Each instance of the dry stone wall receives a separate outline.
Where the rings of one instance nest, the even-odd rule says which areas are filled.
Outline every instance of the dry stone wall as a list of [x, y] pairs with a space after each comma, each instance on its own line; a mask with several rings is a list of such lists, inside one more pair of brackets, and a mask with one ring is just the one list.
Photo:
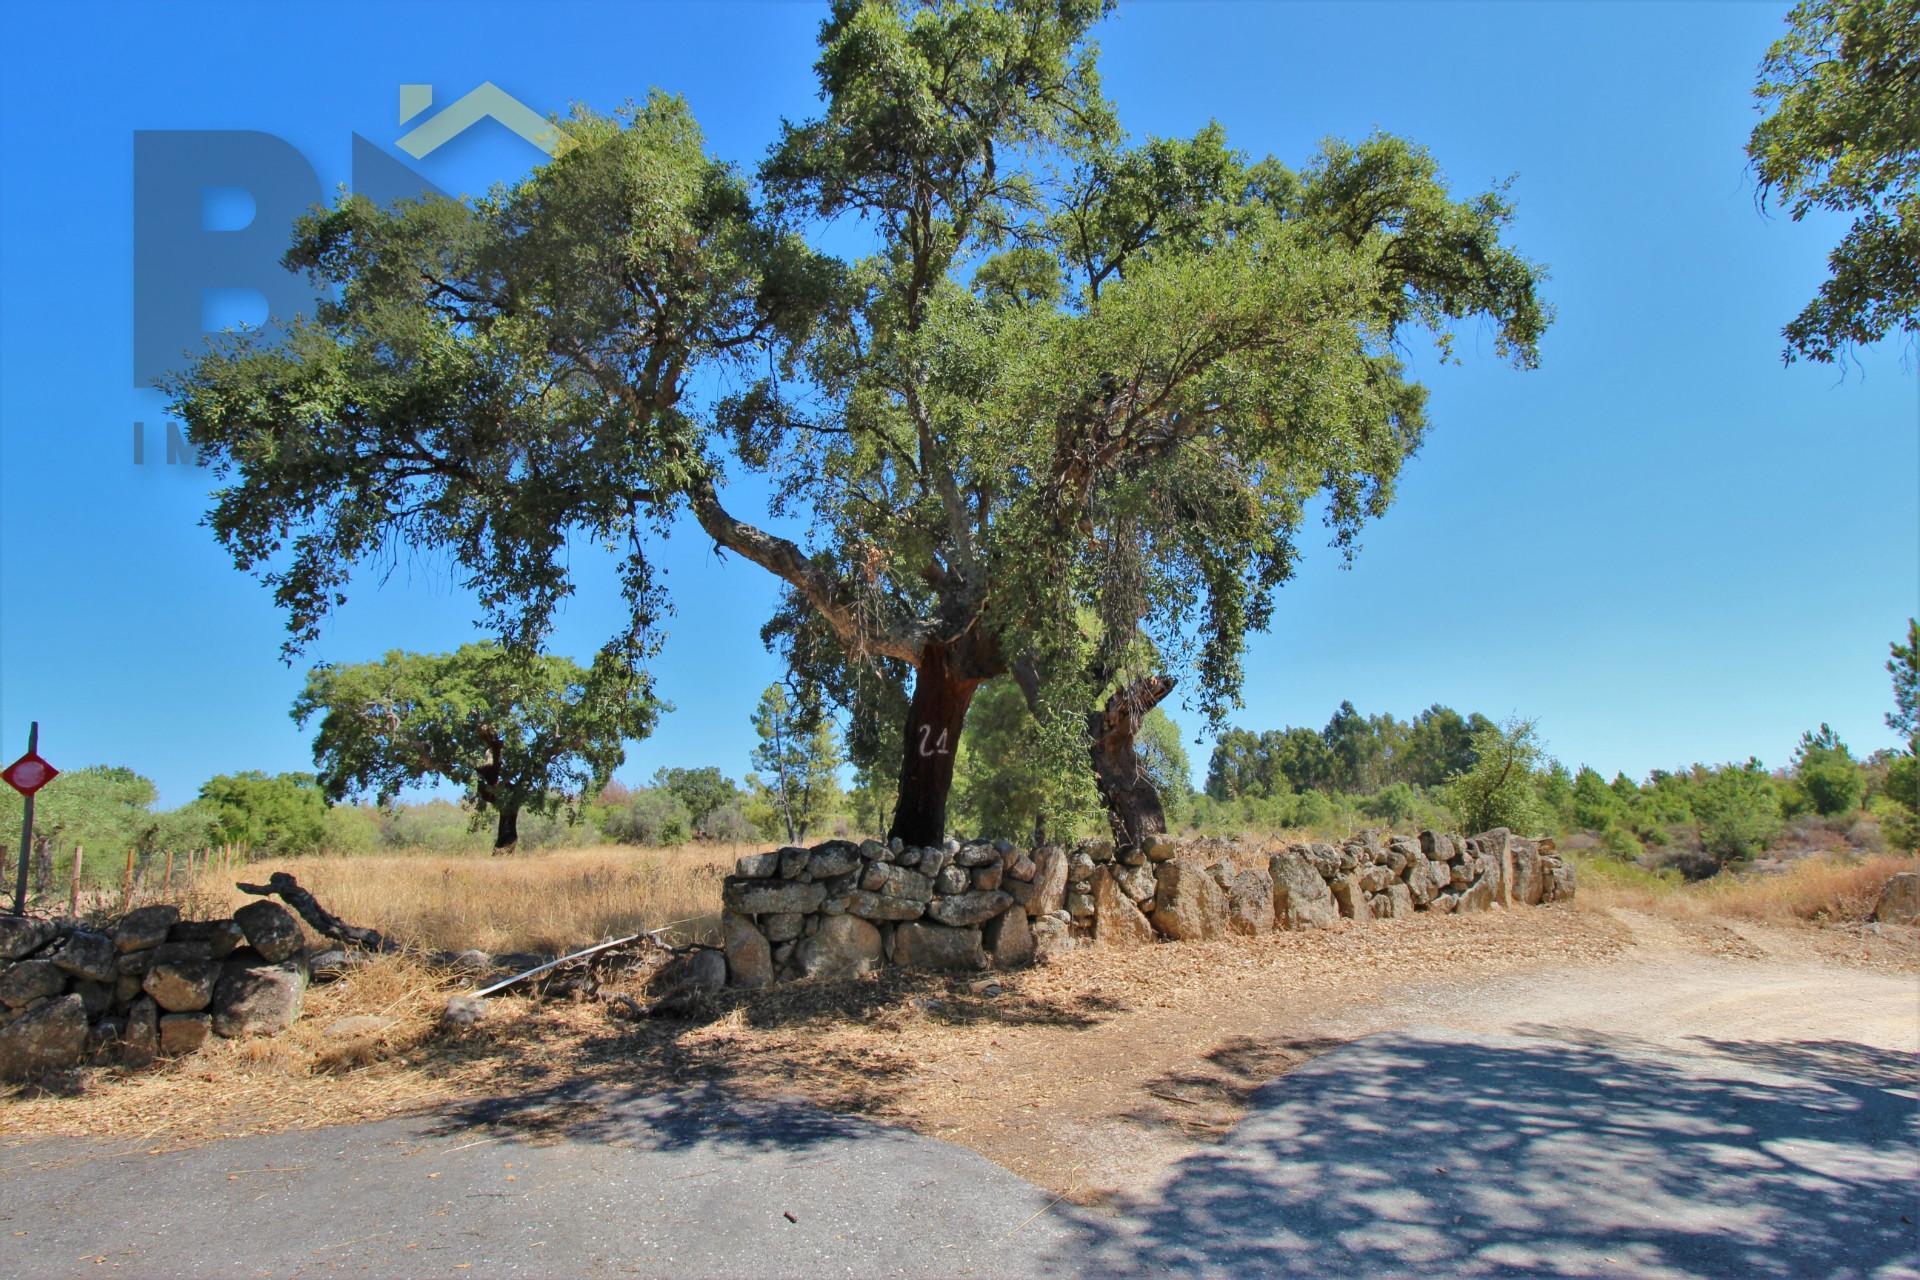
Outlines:
[[261, 900], [238, 909], [230, 919], [183, 922], [176, 907], [155, 904], [130, 912], [107, 932], [76, 923], [23, 916], [0, 916], [0, 1078], [21, 1078], [103, 1059], [141, 1066], [158, 1056], [191, 1053], [213, 1036], [233, 1038], [282, 1033], [299, 1017], [310, 971], [303, 934], [292, 914], [275, 902]]
[[796, 846], [742, 857], [723, 887], [723, 932], [729, 984], [750, 988], [798, 978], [847, 978], [888, 965], [950, 972], [1018, 967], [1084, 945], [1141, 946], [1160, 939], [1190, 940], [1332, 926], [1341, 917], [1360, 923], [1421, 912], [1467, 913], [1571, 899], [1575, 876], [1548, 839], [1532, 840], [1499, 829], [1469, 838], [1427, 831], [1411, 837], [1369, 831], [1341, 843], [1298, 843], [1272, 849], [1262, 858], [1221, 842], [1154, 840], [1145, 850], [1117, 849], [1109, 841], [1021, 850], [1004, 841], [949, 842], [938, 848], [837, 840], [806, 848]]

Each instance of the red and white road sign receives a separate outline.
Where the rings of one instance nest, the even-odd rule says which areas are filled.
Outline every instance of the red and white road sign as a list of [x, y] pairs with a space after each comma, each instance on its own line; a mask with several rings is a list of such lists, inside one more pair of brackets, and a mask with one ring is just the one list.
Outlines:
[[0, 773], [1, 778], [24, 796], [30, 796], [59, 774], [59, 770], [30, 750]]

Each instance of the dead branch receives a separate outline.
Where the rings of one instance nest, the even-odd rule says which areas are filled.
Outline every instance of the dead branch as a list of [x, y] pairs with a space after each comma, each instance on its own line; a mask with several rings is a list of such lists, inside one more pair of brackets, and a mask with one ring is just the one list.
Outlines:
[[401, 951], [401, 947], [374, 930], [350, 925], [327, 911], [309, 891], [299, 886], [295, 877], [285, 872], [274, 872], [265, 886], [240, 882], [235, 886], [242, 892], [258, 896], [278, 896], [297, 912], [314, 930], [331, 939], [355, 947], [382, 953]]

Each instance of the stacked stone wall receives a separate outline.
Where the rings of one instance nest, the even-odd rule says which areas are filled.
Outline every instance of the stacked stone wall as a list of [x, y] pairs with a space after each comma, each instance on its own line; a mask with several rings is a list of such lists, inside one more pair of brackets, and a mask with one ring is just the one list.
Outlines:
[[0, 916], [0, 1078], [19, 1078], [100, 1060], [141, 1066], [157, 1057], [192, 1053], [213, 1036], [233, 1038], [281, 1033], [298, 1018], [310, 973], [303, 934], [291, 912], [265, 899], [240, 908], [230, 919], [186, 922], [174, 906], [154, 905], [131, 911], [109, 930], [29, 916]]
[[1085, 945], [1128, 946], [1331, 926], [1342, 918], [1361, 924], [1423, 912], [1466, 913], [1571, 899], [1575, 890], [1574, 869], [1559, 857], [1551, 840], [1524, 839], [1501, 829], [1470, 837], [1424, 831], [1415, 836], [1367, 832], [1340, 843], [1294, 843], [1259, 852], [1226, 842], [1156, 839], [1144, 849], [1117, 849], [1108, 841], [1020, 850], [1005, 841], [948, 842], [936, 848], [840, 840], [743, 856], [723, 887], [723, 933], [730, 984], [750, 988], [797, 978], [846, 978], [888, 965], [950, 971], [1019, 967]]

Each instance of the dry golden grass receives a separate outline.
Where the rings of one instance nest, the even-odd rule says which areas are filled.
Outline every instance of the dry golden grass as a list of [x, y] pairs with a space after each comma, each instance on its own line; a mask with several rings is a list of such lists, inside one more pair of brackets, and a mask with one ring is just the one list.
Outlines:
[[275, 870], [291, 873], [330, 911], [355, 926], [374, 928], [403, 945], [427, 950], [560, 953], [609, 937], [668, 927], [678, 941], [717, 941], [721, 880], [743, 848], [696, 846], [662, 850], [611, 845], [516, 856], [321, 856], [262, 861], [214, 868], [199, 876], [190, 891], [200, 914], [224, 914], [252, 899], [235, 888], [235, 881], [264, 882]]
[[1912, 855], [1854, 855], [1822, 853], [1797, 860], [1778, 873], [1724, 874], [1696, 884], [1671, 886], [1645, 881], [1635, 883], [1589, 875], [1581, 881], [1579, 900], [1590, 907], [1662, 911], [1697, 917], [1725, 917], [1781, 923], [1798, 922], [1835, 923], [1867, 921], [1888, 878], [1896, 873], [1920, 871], [1920, 858]]

